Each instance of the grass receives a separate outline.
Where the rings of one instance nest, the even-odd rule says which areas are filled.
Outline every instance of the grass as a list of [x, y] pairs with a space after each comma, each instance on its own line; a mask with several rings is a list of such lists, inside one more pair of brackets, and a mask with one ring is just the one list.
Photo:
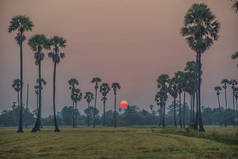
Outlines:
[[[238, 159], [238, 145], [228, 144], [205, 138], [189, 137], [179, 132], [185, 131], [181, 129], [176, 129], [176, 130], [169, 128], [165, 129], [144, 127], [144, 128], [137, 127], [135, 128], [94, 128], [96, 129], [83, 127], [74, 129], [65, 126], [60, 133], [54, 133], [52, 128], [44, 128], [40, 133], [31, 133], [29, 128], [22, 134], [17, 134], [15, 128], [0, 128], [0, 159], [176, 159], [221, 159], [225, 158], [234, 159]], [[224, 135], [226, 130], [222, 130]]]

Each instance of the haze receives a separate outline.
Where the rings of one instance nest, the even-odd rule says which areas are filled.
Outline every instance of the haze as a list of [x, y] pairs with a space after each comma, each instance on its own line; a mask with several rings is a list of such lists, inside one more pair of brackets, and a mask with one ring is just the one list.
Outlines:
[[[217, 102], [214, 90], [214, 86], [220, 83], [223, 78], [238, 79], [237, 72], [236, 61], [231, 59], [231, 55], [235, 53], [238, 49], [237, 41], [238, 41], [237, 31], [238, 23], [237, 16], [231, 8], [231, 4], [229, 0], [210, 0], [204, 1], [196, 0], [66, 0], [20, 0], [0, 0], [0, 30], [1, 34], [0, 39], [0, 111], [10, 108], [13, 101], [16, 101], [16, 93], [11, 86], [14, 79], [19, 78], [19, 48], [14, 38], [16, 34], [9, 34], [8, 31], [9, 22], [12, 17], [18, 15], [26, 15], [32, 20], [35, 26], [32, 32], [26, 34], [27, 40], [33, 35], [42, 33], [49, 37], [56, 35], [64, 37], [67, 41], [67, 46], [65, 50], [66, 57], [57, 67], [57, 95], [56, 99], [57, 105], [57, 110], [60, 111], [63, 106], [72, 104], [69, 87], [67, 81], [71, 78], [77, 78], [80, 84], [80, 88], [83, 92], [88, 91], [93, 91], [93, 84], [90, 83], [92, 77], [97, 76], [105, 82], [111, 83], [116, 81], [120, 83], [122, 88], [118, 93], [119, 100], [127, 100], [130, 105], [137, 105], [141, 108], [145, 108], [154, 103], [154, 96], [157, 90], [156, 78], [161, 74], [166, 73], [170, 75], [179, 70], [183, 70], [186, 62], [195, 59], [195, 54], [188, 46], [186, 42], [179, 32], [184, 22], [184, 15], [194, 2], [205, 2], [218, 19], [221, 24], [220, 35], [219, 39], [202, 57], [203, 70], [202, 93], [202, 105], [214, 107], [217, 106]], [[30, 87], [30, 95], [29, 106], [31, 110], [36, 109], [36, 97], [33, 90], [37, 76], [37, 69], [32, 51], [25, 40], [23, 49], [24, 57], [24, 104], [26, 95], [26, 84], [29, 83]], [[42, 108], [44, 117], [52, 112], [52, 91], [53, 63], [46, 55], [43, 63], [42, 76], [48, 82], [43, 91], [43, 101]], [[112, 91], [108, 97], [109, 99], [107, 109], [112, 109]], [[79, 110], [82, 111], [86, 107], [86, 103], [83, 99], [79, 105]], [[98, 106], [102, 109], [102, 103], [98, 98]], [[224, 102], [222, 97], [222, 106]], [[230, 106], [231, 101], [228, 98]]]

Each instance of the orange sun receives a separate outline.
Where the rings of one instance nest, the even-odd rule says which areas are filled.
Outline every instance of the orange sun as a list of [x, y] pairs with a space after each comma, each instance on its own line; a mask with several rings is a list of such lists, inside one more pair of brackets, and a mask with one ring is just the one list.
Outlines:
[[128, 102], [124, 100], [120, 102], [120, 108], [121, 106], [124, 110], [128, 105]]

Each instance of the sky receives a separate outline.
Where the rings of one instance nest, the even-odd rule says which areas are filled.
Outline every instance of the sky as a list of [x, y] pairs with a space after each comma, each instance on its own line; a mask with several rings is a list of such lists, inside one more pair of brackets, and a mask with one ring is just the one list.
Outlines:
[[[67, 81], [71, 78], [76, 78], [79, 82], [79, 87], [83, 93], [90, 91], [94, 92], [94, 85], [90, 82], [92, 78], [97, 76], [101, 78], [104, 83], [120, 82], [121, 88], [118, 92], [118, 103], [122, 100], [127, 100], [130, 105], [136, 105], [140, 108], [149, 110], [149, 105], [154, 104], [154, 96], [157, 91], [157, 85], [156, 80], [159, 75], [165, 73], [171, 76], [177, 71], [183, 70], [187, 61], [195, 60], [195, 54], [188, 46], [185, 40], [181, 35], [180, 31], [184, 23], [184, 16], [193, 3], [206, 3], [221, 24], [221, 28], [219, 34], [219, 39], [215, 41], [213, 46], [202, 55], [202, 71], [203, 71], [201, 92], [202, 100], [202, 105], [213, 107], [217, 107], [216, 95], [214, 91], [214, 86], [219, 85], [222, 78], [234, 79], [238, 79], [238, 69], [236, 66], [237, 61], [231, 59], [231, 55], [238, 50], [237, 40], [238, 15], [231, 8], [232, 3], [228, 0], [124, 0], [24, 0], [0, 0], [0, 17], [1, 21], [0, 26], [0, 52], [1, 56], [0, 61], [0, 112], [6, 109], [10, 109], [12, 102], [16, 101], [16, 93], [11, 86], [14, 79], [19, 78], [19, 47], [14, 38], [17, 33], [8, 33], [9, 20], [16, 15], [24, 15], [29, 17], [35, 25], [31, 32], [26, 33], [27, 40], [25, 41], [23, 48], [24, 62], [24, 90], [23, 101], [25, 104], [26, 94], [26, 83], [30, 85], [29, 106], [30, 110], [36, 109], [36, 96], [34, 93], [34, 87], [37, 76], [37, 67], [34, 61], [34, 53], [27, 44], [28, 39], [35, 34], [44, 34], [49, 38], [55, 35], [64, 37], [67, 41], [67, 45], [64, 50], [66, 57], [57, 65], [56, 94], [56, 103], [57, 111], [59, 111], [65, 106], [72, 105], [70, 94], [69, 86]], [[53, 63], [47, 56], [48, 51], [44, 51], [46, 56], [42, 63], [42, 76], [48, 82], [43, 91], [42, 104], [43, 117], [52, 114], [52, 97]], [[109, 100], [106, 109], [108, 110], [113, 108], [113, 92], [108, 95]], [[86, 102], [83, 98], [78, 105], [81, 112], [86, 108]], [[228, 103], [231, 107], [231, 90], [228, 88]], [[102, 109], [101, 95], [99, 95], [97, 106]], [[221, 97], [221, 104], [224, 105], [224, 99]], [[224, 94], [222, 91], [221, 95], [223, 98]]]

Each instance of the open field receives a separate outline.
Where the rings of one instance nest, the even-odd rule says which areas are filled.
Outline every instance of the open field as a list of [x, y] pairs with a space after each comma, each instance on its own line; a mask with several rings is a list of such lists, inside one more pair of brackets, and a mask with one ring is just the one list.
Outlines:
[[[40, 133], [31, 133], [29, 128], [22, 134], [18, 134], [15, 132], [16, 128], [0, 128], [0, 159], [78, 159], [127, 159], [131, 158], [133, 159], [137, 158], [142, 159], [148, 158], [149, 159], [165, 159], [169, 158], [188, 159], [199, 159], [203, 158], [208, 159], [238, 159], [238, 144], [228, 144], [208, 139], [193, 137], [191, 137], [164, 132], [160, 133], [161, 129], [159, 128], [110, 128], [95, 128], [97, 129], [83, 127], [74, 129], [66, 127], [59, 133], [54, 133], [52, 128], [44, 128]], [[207, 127], [208, 133], [221, 130], [220, 133], [230, 133], [229, 135], [237, 139], [236, 130], [231, 128]]]

